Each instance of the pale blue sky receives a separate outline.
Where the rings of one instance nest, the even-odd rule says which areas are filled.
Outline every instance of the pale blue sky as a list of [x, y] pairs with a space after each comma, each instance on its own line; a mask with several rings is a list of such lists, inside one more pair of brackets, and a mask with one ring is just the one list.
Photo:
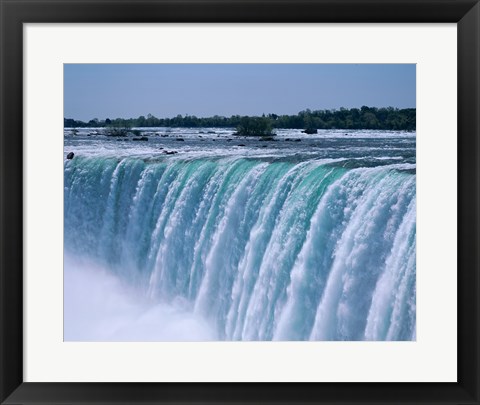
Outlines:
[[94, 118], [131, 118], [149, 114], [162, 118], [188, 114], [200, 117], [218, 115], [225, 116], [238, 115], [285, 114], [295, 114], [302, 110], [350, 108], [364, 106], [379, 107], [416, 108], [416, 68], [414, 64], [64, 64], [64, 117], [87, 121]]

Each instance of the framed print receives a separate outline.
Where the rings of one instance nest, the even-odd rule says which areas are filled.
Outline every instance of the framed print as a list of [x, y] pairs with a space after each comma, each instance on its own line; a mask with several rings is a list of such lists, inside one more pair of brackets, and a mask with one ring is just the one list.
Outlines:
[[23, 2], [0, 0], [2, 13], [1, 78], [1, 360], [0, 403], [364, 403], [479, 403], [478, 349], [478, 180], [480, 7], [477, 1], [387, 1], [235, 2], [103, 1]]

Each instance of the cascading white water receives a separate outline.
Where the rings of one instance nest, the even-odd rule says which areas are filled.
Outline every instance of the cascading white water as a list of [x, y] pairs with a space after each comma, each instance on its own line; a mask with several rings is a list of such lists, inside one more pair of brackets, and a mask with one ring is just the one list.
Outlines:
[[354, 165], [344, 159], [323, 159], [313, 158], [291, 159], [232, 156], [218, 157], [170, 157], [147, 159], [137, 157], [80, 156], [65, 162], [65, 251], [93, 260], [142, 292], [148, 301], [171, 304], [180, 301], [185, 310], [195, 314], [214, 325], [219, 340], [415, 340], [416, 217], [414, 164]]

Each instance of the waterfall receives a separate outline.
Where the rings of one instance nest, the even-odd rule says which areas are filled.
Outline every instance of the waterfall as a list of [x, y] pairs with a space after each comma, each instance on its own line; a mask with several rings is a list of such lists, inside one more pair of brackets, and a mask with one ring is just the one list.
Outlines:
[[64, 163], [64, 207], [65, 251], [94, 261], [141, 292], [145, 300], [169, 304], [181, 301], [183, 308], [213, 324], [219, 340], [415, 340], [416, 320], [416, 182], [413, 164], [388, 162], [371, 165], [356, 164], [353, 159], [304, 159], [233, 156], [221, 157], [159, 157], [151, 159], [136, 157], [79, 156]]

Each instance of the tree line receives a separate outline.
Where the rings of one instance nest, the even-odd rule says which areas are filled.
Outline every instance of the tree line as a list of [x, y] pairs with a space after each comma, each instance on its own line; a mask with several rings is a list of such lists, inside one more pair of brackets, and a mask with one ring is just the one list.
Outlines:
[[[416, 129], [416, 108], [399, 109], [391, 107], [386, 108], [364, 107], [358, 108], [331, 110], [313, 110], [307, 109], [295, 115], [262, 114], [263, 125], [273, 128], [307, 129], [367, 129], [390, 130], [401, 130], [412, 131]], [[220, 116], [216, 115], [212, 117], [197, 117], [193, 115], [178, 115], [172, 118], [158, 118], [149, 113], [147, 116], [125, 119], [121, 118], [100, 120], [95, 118], [87, 122], [66, 118], [64, 118], [64, 128], [103, 127], [121, 128], [144, 127], [239, 127], [247, 120], [256, 117], [251, 117], [236, 115], [229, 117]]]

